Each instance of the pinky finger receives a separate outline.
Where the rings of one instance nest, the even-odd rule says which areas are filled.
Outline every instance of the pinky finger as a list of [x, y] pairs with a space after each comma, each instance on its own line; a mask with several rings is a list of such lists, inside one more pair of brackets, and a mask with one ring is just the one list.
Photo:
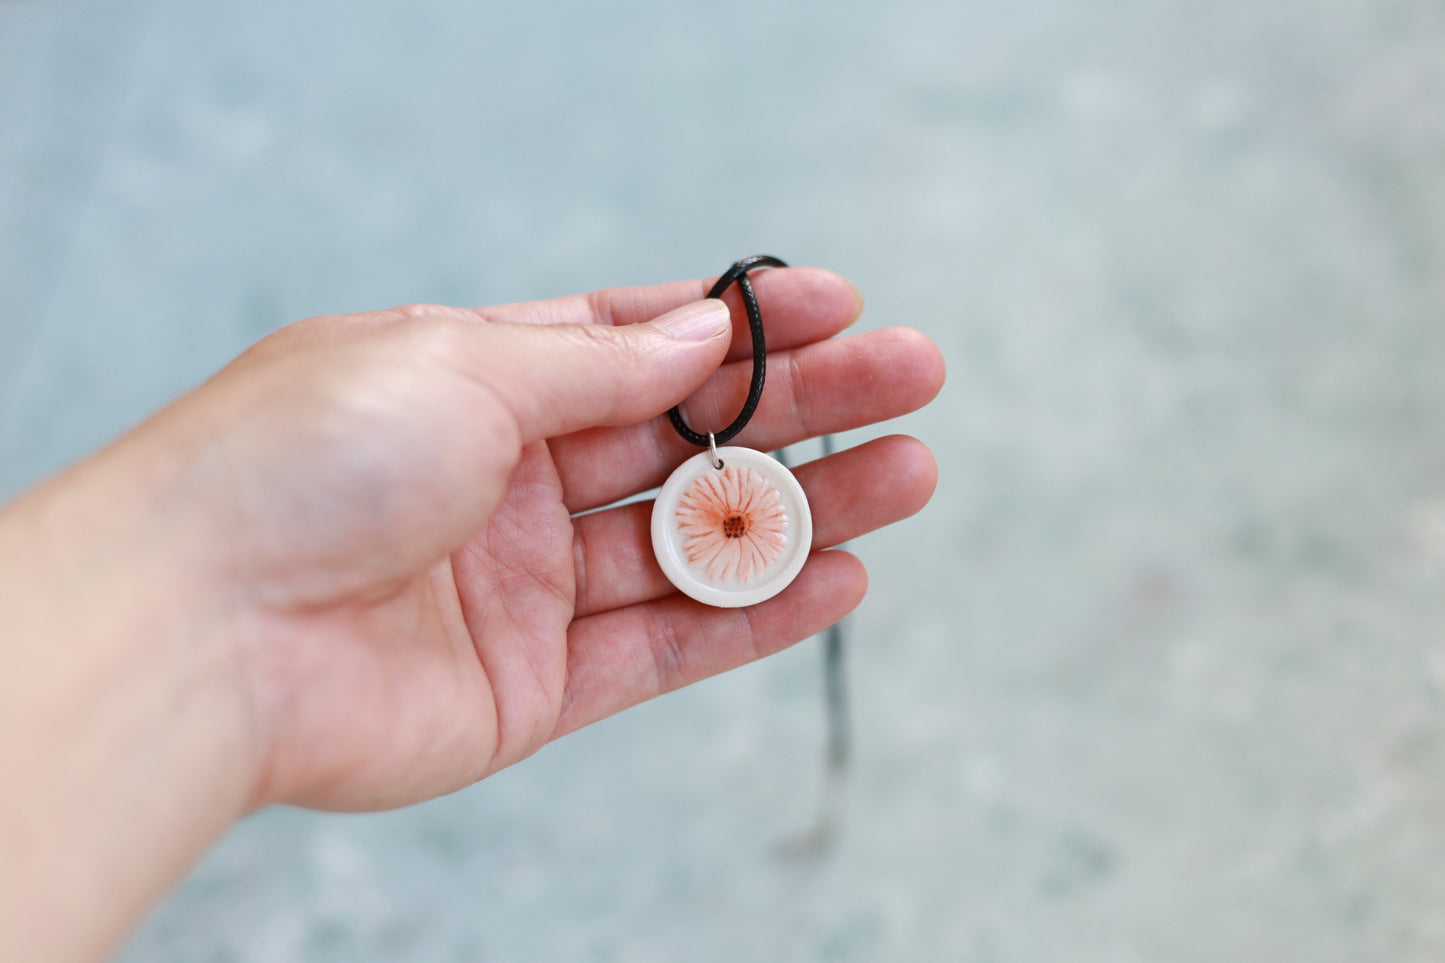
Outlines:
[[847, 615], [861, 601], [868, 580], [861, 562], [848, 553], [835, 550], [814, 554], [788, 589], [773, 599], [746, 609], [712, 608], [675, 593], [661, 600], [624, 607], [575, 621], [569, 633], [569, 652], [564, 703], [553, 739], [636, 704], [782, 650], [817, 633]]

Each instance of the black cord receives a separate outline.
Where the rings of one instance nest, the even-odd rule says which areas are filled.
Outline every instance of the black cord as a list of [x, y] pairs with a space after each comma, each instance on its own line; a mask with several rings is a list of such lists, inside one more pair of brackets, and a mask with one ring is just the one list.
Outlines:
[[[781, 259], [766, 255], [757, 255], [737, 261], [721, 276], [709, 291], [707, 298], [718, 298], [735, 282], [738, 286], [748, 316], [753, 350], [753, 371], [747, 398], [739, 415], [728, 427], [710, 436], [694, 431], [684, 421], [678, 406], [667, 412], [672, 425], [685, 440], [700, 447], [725, 443], [741, 432], [753, 415], [760, 401], [766, 374], [766, 345], [761, 311], [747, 272], [755, 267], [787, 267]], [[844, 662], [845, 632], [840, 621], [827, 628], [824, 644], [824, 681], [828, 739], [826, 754], [830, 792], [836, 792], [837, 782], [847, 770], [851, 755], [851, 736]], [[819, 837], [830, 840], [833, 830], [832, 804], [826, 804]], [[835, 448], [832, 435], [823, 435], [822, 442], [824, 456], [833, 454]], [[780, 450], [777, 457], [786, 465], [786, 453]]]
[[[828, 740], [827, 757], [830, 771], [839, 776], [847, 770], [851, 756], [852, 742], [848, 706], [844, 657], [845, 637], [843, 622], [839, 620], [826, 629], [824, 648], [824, 679]], [[824, 458], [835, 452], [833, 435], [823, 435], [821, 441]]]
[[[753, 371], [747, 398], [740, 413], [732, 423], [720, 431], [712, 433], [712, 443], [724, 444], [741, 432], [753, 415], [760, 401], [766, 375], [766, 345], [761, 311], [747, 272], [756, 267], [787, 267], [786, 263], [778, 258], [767, 255], [756, 255], [737, 261], [719, 278], [706, 296], [711, 299], [720, 297], [732, 283], [737, 283], [746, 309], [752, 339]], [[710, 443], [709, 435], [695, 431], [684, 422], [679, 406], [675, 406], [667, 412], [672, 425], [685, 440], [700, 447], [708, 447]]]

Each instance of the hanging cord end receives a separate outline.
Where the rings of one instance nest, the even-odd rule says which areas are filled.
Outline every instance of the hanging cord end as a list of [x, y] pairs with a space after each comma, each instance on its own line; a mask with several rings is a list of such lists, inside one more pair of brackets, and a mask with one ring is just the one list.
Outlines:
[[[828, 727], [828, 747], [827, 754], [830, 782], [834, 780], [840, 783], [849, 766], [852, 751], [844, 659], [845, 619], [829, 627], [826, 631], [824, 646], [824, 682]], [[836, 444], [832, 435], [822, 435], [821, 442], [823, 457], [835, 454]]]
[[[800, 832], [778, 841], [775, 848], [779, 857], [791, 861], [814, 861], [828, 854], [832, 849], [842, 825], [845, 784], [852, 758], [852, 738], [846, 682], [845, 647], [846, 634], [846, 619], [827, 627], [823, 639], [823, 680], [826, 726], [825, 768], [820, 808], [815, 824]], [[833, 454], [836, 449], [833, 436], [826, 435], [821, 438], [823, 457]], [[775, 455], [787, 464], [786, 453], [780, 449]]]

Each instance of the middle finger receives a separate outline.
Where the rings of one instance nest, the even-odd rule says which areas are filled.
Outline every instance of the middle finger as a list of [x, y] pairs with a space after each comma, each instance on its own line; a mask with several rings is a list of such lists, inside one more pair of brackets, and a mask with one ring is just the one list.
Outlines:
[[[923, 335], [908, 328], [889, 328], [823, 341], [768, 356], [769, 379], [756, 413], [734, 443], [764, 451], [777, 449], [818, 435], [843, 431], [907, 414], [934, 398], [942, 383], [942, 361], [935, 346]], [[643, 423], [619, 428], [591, 428], [550, 440], [549, 445], [563, 485], [565, 505], [572, 514], [602, 506], [659, 485], [673, 468], [700, 450], [680, 437], [664, 415]], [[735, 417], [746, 395], [752, 368], [750, 360], [726, 364], [683, 405], [684, 416], [695, 431], [719, 431]]]

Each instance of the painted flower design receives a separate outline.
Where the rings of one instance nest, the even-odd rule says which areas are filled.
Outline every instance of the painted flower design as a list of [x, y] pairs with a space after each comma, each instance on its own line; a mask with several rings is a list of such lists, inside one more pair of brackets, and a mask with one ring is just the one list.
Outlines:
[[703, 567], [709, 580], [734, 580], [746, 584], [780, 557], [787, 544], [788, 517], [779, 491], [756, 469], [729, 465], [721, 470], [707, 471], [696, 479], [680, 497], [677, 510], [679, 529], [684, 539], [683, 549], [690, 563]]

